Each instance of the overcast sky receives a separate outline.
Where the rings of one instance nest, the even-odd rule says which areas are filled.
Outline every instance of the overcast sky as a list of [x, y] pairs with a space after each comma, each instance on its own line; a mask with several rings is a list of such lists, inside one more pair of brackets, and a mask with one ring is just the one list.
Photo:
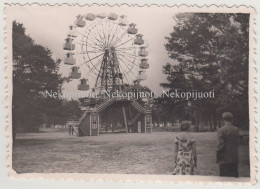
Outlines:
[[[75, 7], [66, 5], [60, 6], [39, 6], [34, 4], [30, 6], [21, 6], [17, 5], [6, 8], [6, 14], [11, 20], [15, 20], [23, 24], [26, 29], [26, 33], [30, 35], [35, 41], [37, 43], [49, 48], [53, 53], [53, 57], [63, 59], [65, 53], [63, 49], [64, 40], [68, 32], [68, 26], [72, 25], [77, 15], [91, 13], [107, 13], [114, 12], [120, 15], [126, 15], [130, 22], [136, 23], [139, 32], [143, 34], [145, 39], [149, 44], [148, 52], [149, 50], [149, 61], [150, 67], [147, 71], [147, 80], [141, 83], [147, 86], [158, 95], [162, 93], [162, 88], [158, 85], [165, 80], [165, 76], [162, 72], [162, 66], [171, 61], [168, 56], [164, 46], [166, 42], [165, 36], [169, 36], [170, 32], [172, 32], [175, 22], [172, 16], [177, 13], [170, 8], [166, 7], [156, 7], [152, 8], [146, 7], [135, 7], [135, 8], [126, 6], [116, 7], [100, 7], [96, 5], [89, 7], [81, 7], [77, 6]], [[78, 80], [75, 80], [68, 84], [64, 84], [64, 92], [72, 92], [77, 90]], [[68, 75], [70, 71], [70, 67], [62, 64], [59, 71], [65, 75]]]

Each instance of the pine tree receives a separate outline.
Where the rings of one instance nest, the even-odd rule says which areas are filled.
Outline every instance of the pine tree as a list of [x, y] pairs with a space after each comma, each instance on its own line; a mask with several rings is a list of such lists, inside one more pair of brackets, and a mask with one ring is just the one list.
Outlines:
[[[167, 39], [168, 41], [165, 46], [170, 58], [174, 60], [174, 64], [168, 64], [163, 68], [163, 72], [167, 75], [167, 82], [162, 84], [163, 87], [172, 90], [177, 88], [183, 91], [189, 91], [193, 90], [204, 91], [209, 91], [214, 89], [216, 98], [191, 101], [192, 116], [194, 120], [198, 120], [209, 121], [211, 125], [217, 126], [217, 121], [220, 117], [220, 113], [227, 110], [232, 111], [235, 115], [236, 124], [241, 127], [248, 127], [248, 87], [249, 31], [249, 14], [235, 14], [205, 13], [182, 13], [175, 16], [176, 24], [173, 31]], [[187, 108], [187, 103], [180, 104], [183, 109]], [[175, 104], [179, 100], [169, 99]], [[173, 105], [172, 109], [180, 108]]]

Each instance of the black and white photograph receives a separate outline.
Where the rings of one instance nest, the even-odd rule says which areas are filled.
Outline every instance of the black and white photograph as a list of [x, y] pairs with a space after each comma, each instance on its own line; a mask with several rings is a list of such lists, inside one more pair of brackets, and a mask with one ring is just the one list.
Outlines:
[[252, 20], [255, 13], [249, 8], [230, 10], [226, 8], [194, 8], [147, 6], [111, 6], [101, 5], [82, 6], [70, 5], [50, 6], [13, 4], [5, 7], [9, 39], [9, 69], [11, 74], [9, 78], [11, 115], [9, 128], [11, 139], [10, 169], [14, 175], [67, 173], [80, 174], [103, 174], [136, 175], [141, 178], [145, 175], [157, 176], [166, 175], [168, 179], [180, 178], [187, 179], [192, 176], [210, 177], [219, 181], [250, 182], [255, 175], [254, 162], [254, 132], [253, 107], [252, 78], [254, 77], [252, 57]]

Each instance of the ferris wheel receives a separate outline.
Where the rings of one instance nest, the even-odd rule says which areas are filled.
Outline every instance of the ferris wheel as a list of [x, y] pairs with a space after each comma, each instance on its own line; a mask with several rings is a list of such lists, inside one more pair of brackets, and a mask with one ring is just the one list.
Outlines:
[[71, 71], [69, 77], [73, 79], [79, 79], [78, 90], [86, 91], [91, 89], [99, 94], [103, 94], [106, 91], [113, 91], [117, 90], [122, 91], [129, 89], [143, 80], [147, 79], [146, 71], [149, 67], [148, 61], [147, 57], [148, 53], [146, 49], [148, 44], [143, 40], [143, 35], [138, 33], [138, 30], [135, 23], [129, 23], [125, 15], [118, 16], [117, 14], [111, 13], [107, 15], [103, 14], [95, 14], [89, 13], [85, 15], [78, 15], [73, 25], [69, 26], [69, 30], [63, 48], [66, 52], [64, 63], [71, 66]]

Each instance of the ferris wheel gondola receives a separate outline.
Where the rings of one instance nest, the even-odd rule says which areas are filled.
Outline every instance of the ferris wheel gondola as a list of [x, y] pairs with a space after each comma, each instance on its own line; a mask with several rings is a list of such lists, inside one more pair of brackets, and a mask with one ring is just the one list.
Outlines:
[[148, 52], [146, 51], [146, 47], [140, 47], [140, 51], [138, 53], [139, 56], [144, 57], [148, 56]]
[[149, 60], [147, 58], [143, 58], [142, 57], [141, 62], [139, 65], [140, 68], [143, 69], [148, 69], [149, 67], [149, 65], [147, 61]]
[[64, 50], [74, 50], [75, 48], [75, 44], [72, 43], [73, 40], [74, 39], [69, 37], [64, 40], [66, 41], [63, 47]]
[[134, 27], [137, 26], [133, 23], [132, 22], [129, 26], [128, 30], [127, 28], [127, 33], [130, 34], [137, 34], [137, 29]]
[[81, 77], [81, 73], [79, 71], [78, 67], [75, 66], [71, 68], [72, 70], [70, 74], [69, 78], [76, 79], [82, 78]]
[[114, 21], [118, 19], [118, 15], [114, 13], [110, 13], [108, 17], [109, 20], [113, 20]]
[[74, 65], [76, 62], [76, 60], [73, 56], [73, 52], [68, 52], [66, 55], [65, 60], [64, 58], [64, 63], [70, 65]]
[[125, 15], [121, 15], [119, 21], [118, 25], [119, 24], [121, 26], [127, 26], [127, 20]]
[[85, 91], [89, 90], [89, 87], [88, 80], [84, 78], [82, 79], [80, 79], [80, 84], [78, 86], [78, 90], [82, 90]]
[[67, 36], [68, 38], [72, 38], [72, 39], [78, 36], [78, 33], [73, 29], [74, 27], [73, 26], [69, 26], [69, 31]]
[[144, 70], [140, 70], [137, 76], [137, 80], [146, 80], [147, 78], [146, 71]]
[[84, 18], [80, 15], [77, 16], [76, 25], [79, 27], [84, 27], [86, 25], [86, 21], [84, 21]]
[[104, 13], [98, 14], [89, 13], [85, 15], [78, 15], [74, 25], [70, 26], [63, 48], [66, 52], [64, 63], [68, 65], [74, 65], [71, 69], [70, 78], [75, 79], [83, 78], [78, 86], [78, 90], [89, 90], [90, 86], [96, 91], [101, 94], [104, 91], [124, 90], [132, 86], [133, 86], [133, 81], [141, 81], [147, 78], [145, 70], [149, 68], [147, 61], [148, 52], [146, 50], [147, 45], [143, 38], [143, 35], [137, 33], [136, 24], [132, 23], [128, 25], [128, 22], [125, 15], [118, 16], [116, 13], [110, 13], [107, 17]]

